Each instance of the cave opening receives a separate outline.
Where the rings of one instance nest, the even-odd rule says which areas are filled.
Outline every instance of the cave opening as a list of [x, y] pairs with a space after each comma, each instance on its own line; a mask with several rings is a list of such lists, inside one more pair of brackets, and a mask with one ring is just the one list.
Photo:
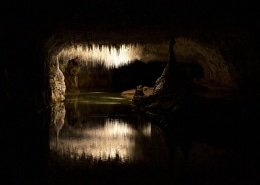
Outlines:
[[[258, 7], [254, 3], [240, 2], [179, 1], [165, 0], [156, 2], [140, 1], [117, 1], [98, 0], [66, 2], [46, 1], [39, 2], [14, 0], [1, 3], [1, 21], [3, 28], [1, 32], [1, 73], [0, 86], [3, 114], [1, 123], [3, 172], [8, 184], [143, 184], [260, 184], [259, 145], [260, 138], [258, 133], [260, 92], [260, 62], [259, 45], [260, 41]], [[134, 88], [140, 84], [157, 90], [162, 93], [155, 96], [141, 97], [138, 106], [120, 94]], [[176, 59], [178, 70], [174, 70], [173, 81], [167, 81], [167, 72], [169, 60], [169, 41], [172, 37], [177, 41], [173, 48]], [[187, 81], [192, 82], [191, 92], [187, 90]], [[159, 91], [165, 88], [165, 83], [171, 91]], [[182, 88], [177, 94], [175, 84]], [[126, 53], [132, 47], [132, 54]], [[152, 54], [155, 58], [146, 60]], [[112, 59], [104, 61], [102, 57]], [[100, 55], [103, 50], [106, 54]]]
[[[47, 66], [50, 96], [51, 111], [50, 136], [49, 144], [52, 156], [58, 155], [62, 159], [67, 157], [76, 159], [85, 158], [87, 161], [96, 160], [106, 161], [111, 160], [118, 160], [122, 162], [131, 162], [140, 160], [144, 160], [147, 145], [145, 141], [159, 134], [157, 128], [152, 125], [151, 122], [141, 117], [136, 116], [131, 109], [131, 98], [122, 95], [121, 93], [126, 90], [133, 89], [138, 85], [147, 86], [144, 91], [149, 87], [151, 93], [156, 80], [161, 74], [167, 63], [168, 54], [167, 50], [168, 42], [152, 43], [125, 42], [115, 43], [89, 42], [82, 42], [73, 43], [66, 41], [58, 46], [55, 45], [55, 38], [48, 48]], [[157, 140], [148, 144], [153, 146], [162, 141]]]
[[[157, 150], [166, 151], [167, 147], [161, 137], [160, 129], [153, 123], [154, 119], [150, 120], [144, 115], [132, 111], [132, 101], [134, 96], [137, 92], [137, 88], [141, 87], [145, 97], [152, 97], [155, 93], [154, 89], [158, 80], [163, 82], [161, 89], [166, 82], [163, 76], [167, 68], [169, 61], [169, 56], [172, 51], [169, 51], [169, 39], [163, 39], [156, 42], [143, 42], [124, 40], [117, 42], [92, 41], [81, 41], [66, 40], [61, 42], [52, 37], [47, 45], [47, 66], [50, 96], [51, 108], [50, 141], [49, 145], [53, 155], [57, 155], [61, 158], [72, 158], [77, 160], [83, 158], [87, 160], [98, 159], [102, 161], [113, 160], [119, 160], [122, 162], [145, 161], [146, 160], [151, 161], [158, 157], [167, 159], [167, 152], [158, 154]], [[219, 82], [224, 86], [228, 81], [219, 79], [220, 66], [225, 65], [219, 54], [214, 49], [210, 49], [192, 40], [184, 38], [176, 38], [177, 43], [174, 48], [174, 52], [177, 62], [176, 69], [172, 75], [175, 80], [184, 87], [187, 81], [191, 81], [202, 86], [208, 88]], [[161, 146], [155, 150], [156, 155], [147, 155], [149, 147], [155, 148]], [[158, 108], [162, 110], [168, 107], [170, 111], [174, 109], [175, 105], [166, 106], [162, 103], [163, 107]], [[229, 71], [227, 70], [224, 74], [229, 78]], [[212, 62], [207, 62], [210, 55]], [[165, 159], [159, 162], [165, 164]], [[172, 102], [170, 97], [167, 102]]]
[[[58, 36], [53, 36], [47, 43], [46, 71], [49, 84], [50, 101], [64, 101], [66, 93], [72, 93], [94, 91], [120, 92], [137, 87], [139, 85], [154, 87], [156, 81], [161, 75], [168, 61], [169, 54], [168, 50], [169, 44], [169, 39], [162, 38], [155, 41], [144, 38], [144, 40], [136, 39], [123, 39], [113, 42], [110, 38], [106, 40], [83, 40], [73, 38], [60, 40]], [[226, 61], [225, 57], [216, 46], [203, 43], [195, 39], [182, 37], [177, 37], [174, 49], [175, 54], [180, 70], [176, 72], [176, 79], [180, 78], [177, 73], [188, 78], [198, 85], [213, 91], [217, 89], [229, 91], [235, 89], [237, 85], [237, 73], [234, 65]]]
[[[194, 38], [179, 36], [175, 38], [176, 43], [170, 52], [169, 50], [170, 36], [157, 39], [148, 39], [143, 35], [132, 38], [115, 37], [90, 39], [82, 39], [74, 34], [70, 37], [63, 37], [55, 36], [50, 38], [46, 45], [46, 66], [50, 106], [50, 118], [49, 143], [51, 167], [55, 174], [60, 169], [58, 163], [69, 168], [71, 172], [79, 166], [83, 166], [91, 172], [95, 169], [107, 170], [103, 167], [113, 171], [117, 169], [111, 164], [117, 164], [120, 168], [127, 168], [132, 165], [134, 169], [153, 166], [155, 161], [158, 169], [164, 169], [165, 166], [170, 165], [173, 159], [177, 161], [184, 160], [191, 161], [194, 153], [203, 154], [212, 151], [221, 153], [216, 158], [216, 161], [228, 152], [224, 146], [235, 147], [230, 143], [234, 141], [229, 134], [234, 127], [223, 129], [227, 125], [239, 122], [243, 115], [236, 117], [237, 112], [242, 112], [241, 106], [235, 106], [232, 94], [239, 84], [237, 67], [235, 63], [228, 61], [220, 46]], [[144, 99], [144, 103], [135, 104], [133, 97], [140, 85], [144, 86], [143, 91], [149, 89], [151, 93], [142, 95], [140, 99]], [[173, 51], [176, 62], [172, 72], [169, 68], [171, 52]], [[174, 81], [169, 81], [167, 74], [169, 70]], [[173, 91], [161, 91], [167, 86], [173, 89]], [[219, 133], [223, 135], [223, 139], [219, 139]], [[175, 89], [176, 84], [181, 90]], [[156, 88], [160, 93], [154, 93]], [[215, 144], [221, 145], [219, 149]], [[239, 133], [234, 134], [237, 138]]]
[[167, 62], [167, 42], [163, 42], [158, 44], [154, 44], [148, 43], [144, 44], [138, 43], [118, 44], [76, 43], [63, 46], [49, 56], [48, 67], [49, 72], [48, 76], [50, 84], [51, 94], [51, 101], [64, 101], [66, 93], [77, 93], [82, 92], [97, 91], [120, 92], [128, 89], [132, 89], [141, 84], [145, 86], [153, 86], [155, 81], [160, 75]]

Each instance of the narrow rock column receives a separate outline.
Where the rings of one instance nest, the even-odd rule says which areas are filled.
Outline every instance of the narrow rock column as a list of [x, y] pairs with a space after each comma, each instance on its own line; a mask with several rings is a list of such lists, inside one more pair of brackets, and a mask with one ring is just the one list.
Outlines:
[[164, 92], [162, 91], [167, 91], [169, 90], [172, 79], [173, 78], [172, 75], [173, 74], [177, 64], [175, 54], [173, 49], [175, 44], [176, 43], [174, 39], [172, 39], [170, 40], [169, 49], [169, 60], [166, 67], [165, 68], [161, 76], [157, 79], [155, 83], [154, 90], [153, 94], [158, 94]]
[[59, 67], [59, 63], [55, 60], [55, 62], [52, 62], [51, 66], [50, 64], [50, 81], [51, 95], [51, 99], [53, 102], [57, 102], [65, 100], [65, 94], [66, 88], [65, 83], [64, 76], [62, 72]]

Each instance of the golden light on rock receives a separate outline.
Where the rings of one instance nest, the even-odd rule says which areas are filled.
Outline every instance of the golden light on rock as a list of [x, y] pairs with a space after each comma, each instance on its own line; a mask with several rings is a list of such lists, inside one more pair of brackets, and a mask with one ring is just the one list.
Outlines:
[[100, 64], [104, 64], [107, 67], [118, 67], [122, 65], [130, 63], [132, 61], [136, 60], [140, 60], [142, 52], [142, 50], [141, 46], [129, 44], [129, 45], [124, 44], [116, 48], [116, 47], [104, 45], [99, 45], [94, 44], [86, 46], [80, 45], [68, 47], [62, 49], [57, 56], [58, 60], [61, 61], [59, 60], [67, 61], [74, 58], [78, 58], [82, 63], [87, 65], [88, 63], [95, 62]]

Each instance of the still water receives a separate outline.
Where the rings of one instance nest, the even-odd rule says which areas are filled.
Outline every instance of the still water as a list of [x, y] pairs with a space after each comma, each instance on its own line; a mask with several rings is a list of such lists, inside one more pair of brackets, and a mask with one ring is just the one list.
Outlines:
[[165, 142], [162, 136], [162, 131], [156, 126], [151, 123], [142, 116], [133, 112], [130, 100], [121, 97], [118, 93], [92, 92], [86, 92], [88, 93], [72, 94], [67, 94], [66, 102], [53, 105], [52, 110], [52, 119], [50, 127], [50, 150], [55, 152], [61, 157], [68, 157], [74, 159], [80, 159], [84, 158], [92, 160], [99, 160], [103, 161], [110, 160], [117, 160], [121, 162], [130, 162], [143, 161], [154, 162], [159, 160], [161, 162], [167, 158], [167, 154]]
[[[245, 179], [244, 170], [245, 161], [239, 151], [243, 151], [243, 144], [241, 150], [238, 146], [231, 143], [237, 143], [237, 139], [233, 139], [234, 134], [230, 134], [234, 129], [232, 126], [228, 131], [228, 122], [224, 122], [225, 127], [219, 125], [220, 122], [213, 123], [214, 119], [206, 120], [200, 126], [198, 122], [194, 122], [194, 117], [170, 115], [170, 118], [160, 120], [158, 124], [155, 119], [148, 119], [132, 110], [131, 102], [117, 94], [113, 93], [95, 92], [89, 92], [76, 95], [68, 94], [65, 102], [53, 105], [52, 110], [50, 129], [50, 138], [49, 142], [50, 150], [50, 182], [55, 185], [60, 184], [126, 184], [130, 185], [137, 184], [228, 184], [235, 182], [232, 184], [241, 184], [241, 179]], [[253, 179], [259, 177], [258, 173]], [[199, 116], [200, 121], [204, 120]], [[243, 184], [248, 184], [248, 180]]]

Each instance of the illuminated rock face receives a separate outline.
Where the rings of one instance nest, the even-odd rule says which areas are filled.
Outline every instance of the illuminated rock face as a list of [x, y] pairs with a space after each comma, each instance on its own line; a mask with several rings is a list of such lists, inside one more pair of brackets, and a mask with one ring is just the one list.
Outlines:
[[64, 76], [62, 72], [59, 68], [59, 66], [58, 62], [52, 62], [52, 65], [50, 65], [50, 79], [49, 79], [51, 94], [51, 101], [56, 102], [62, 101], [65, 100], [65, 94], [66, 88]]
[[66, 47], [61, 49], [61, 50], [57, 55], [57, 59], [58, 57], [59, 61], [64, 61], [63, 65], [61, 65], [61, 68], [65, 68], [68, 64], [68, 61], [77, 58], [83, 66], [91, 65], [95, 66], [98, 65], [102, 65], [107, 68], [110, 68], [117, 67], [131, 63], [131, 61], [137, 60], [141, 58], [142, 53], [142, 49], [140, 45], [130, 45], [132, 44], [127, 45], [123, 44], [118, 47], [116, 47], [109, 45], [94, 45], [96, 44], [86, 45], [77, 44], [73, 45], [69, 45]]
[[161, 76], [156, 80], [154, 88], [153, 94], [157, 94], [162, 92], [165, 86], [167, 80], [167, 76], [169, 68], [168, 65], [167, 65], [164, 70]]

